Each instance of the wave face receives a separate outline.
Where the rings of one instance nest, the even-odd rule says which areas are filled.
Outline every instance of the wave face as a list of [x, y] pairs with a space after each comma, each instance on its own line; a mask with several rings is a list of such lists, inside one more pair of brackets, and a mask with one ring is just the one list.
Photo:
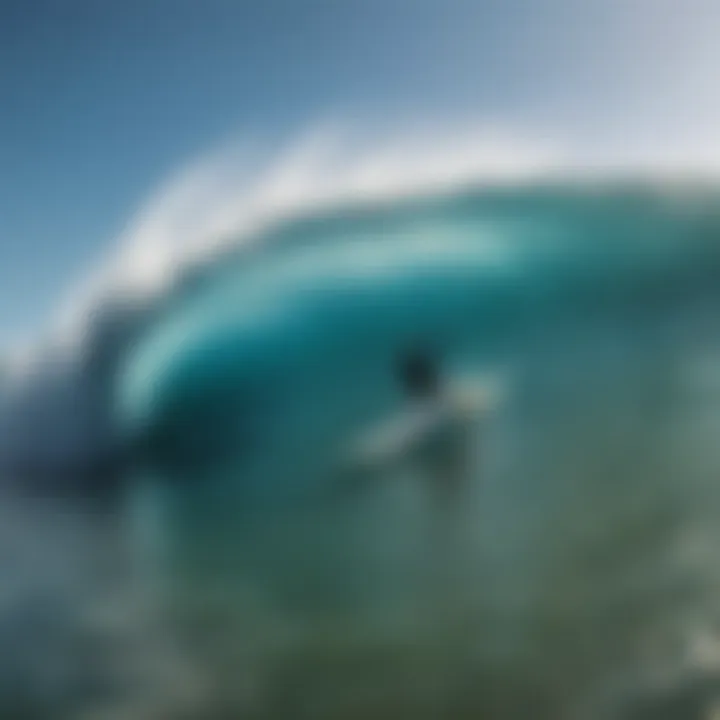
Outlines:
[[[188, 271], [159, 317], [127, 359], [119, 385], [117, 413], [122, 432], [175, 472], [226, 468], [248, 490], [281, 491], [268, 479], [283, 472], [254, 468], [275, 442], [296, 444], [294, 452], [334, 443], [356, 423], [385, 409], [394, 400], [393, 367], [397, 354], [414, 341], [429, 342], [450, 364], [471, 354], [474, 363], [516, 362], [540, 334], [582, 327], [600, 314], [635, 323], [676, 301], [709, 293], [717, 276], [720, 220], [707, 192], [626, 186], [582, 187], [532, 185], [513, 189], [490, 189], [342, 210], [283, 223], [258, 238], [253, 252], [229, 253], [211, 265]], [[300, 481], [286, 477], [286, 491]]]

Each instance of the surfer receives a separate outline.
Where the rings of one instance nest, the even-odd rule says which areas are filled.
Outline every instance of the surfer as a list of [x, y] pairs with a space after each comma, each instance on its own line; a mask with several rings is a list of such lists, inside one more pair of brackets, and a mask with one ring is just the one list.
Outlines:
[[443, 373], [437, 356], [421, 346], [415, 346], [398, 356], [395, 369], [396, 378], [404, 400], [400, 413], [373, 427], [353, 442], [344, 461], [347, 482], [342, 485], [358, 490], [385, 478], [397, 476], [396, 471], [409, 470], [412, 476], [427, 484], [435, 506], [450, 511], [458, 506], [469, 483], [473, 470], [478, 424], [488, 408], [488, 387], [486, 378], [480, 383], [463, 381]]
[[452, 391], [441, 370], [438, 360], [427, 349], [413, 348], [398, 359], [398, 378], [409, 403], [409, 411], [418, 421], [415, 447], [408, 447], [408, 457], [427, 480], [438, 504], [446, 508], [457, 504], [460, 494], [469, 481], [471, 440], [469, 430], [468, 416], [459, 400]]
[[463, 544], [470, 517], [464, 510], [472, 508], [471, 485], [479, 470], [478, 450], [482, 435], [480, 425], [497, 403], [500, 377], [483, 374], [465, 377], [445, 371], [437, 354], [423, 346], [414, 346], [397, 355], [394, 362], [394, 374], [402, 399], [400, 411], [356, 438], [343, 454], [344, 481], [337, 486], [345, 496], [349, 489], [352, 494], [386, 481], [404, 479], [419, 487], [427, 499], [427, 519], [430, 523], [423, 538], [429, 542], [423, 551], [430, 581], [427, 596], [444, 609], [463, 599], [462, 584], [465, 570]]

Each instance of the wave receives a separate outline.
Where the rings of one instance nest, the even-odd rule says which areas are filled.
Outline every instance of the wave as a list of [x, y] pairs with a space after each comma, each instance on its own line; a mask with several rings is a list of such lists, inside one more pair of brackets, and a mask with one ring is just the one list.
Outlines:
[[[308, 406], [338, 393], [352, 403], [348, 383], [361, 384], [367, 403], [377, 388], [385, 388], [396, 354], [416, 337], [429, 339], [443, 356], [451, 356], [469, 344], [495, 359], [525, 344], [528, 334], [570, 322], [582, 325], [601, 314], [625, 323], [630, 316], [640, 325], [659, 308], [676, 312], [691, 299], [713, 292], [720, 271], [719, 218], [698, 196], [677, 206], [647, 188], [618, 186], [592, 192], [563, 185], [532, 184], [519, 187], [473, 190], [310, 218], [267, 231], [260, 253], [226, 257], [224, 262], [184, 287], [122, 367], [120, 397], [122, 422], [141, 434], [149, 433], [187, 469], [199, 455], [217, 460], [226, 452], [242, 454], [246, 445], [260, 442], [251, 434], [274, 401], [273, 425], [283, 437], [302, 436], [309, 448], [315, 443], [306, 437]], [[304, 401], [287, 404], [285, 399], [299, 392]], [[287, 429], [288, 417], [296, 416], [299, 424]]]
[[[449, 241], [471, 255], [476, 266], [486, 268], [513, 251], [527, 261], [536, 255], [517, 253], [521, 245], [552, 247], [556, 273], [572, 276], [573, 263], [598, 272], [607, 265], [597, 253], [614, 248], [631, 273], [647, 265], [651, 254], [623, 253], [623, 246], [681, 247], [690, 233], [705, 247], [712, 245], [715, 189], [711, 182], [670, 181], [679, 163], [639, 158], [621, 164], [608, 156], [602, 164], [556, 143], [523, 140], [521, 134], [490, 127], [442, 129], [422, 128], [389, 137], [360, 137], [329, 126], [310, 133], [272, 156], [262, 151], [262, 143], [234, 142], [188, 165], [155, 194], [123, 233], [109, 259], [71, 295], [51, 333], [36, 347], [18, 357], [5, 384], [10, 388], [0, 418], [0, 457], [11, 467], [26, 465], [30, 456], [46, 468], [107, 452], [112, 424], [109, 411], [118, 367], [134, 356], [136, 345], [182, 309], [202, 286], [244, 284], [251, 293], [250, 273], [260, 260], [271, 264], [289, 248], [323, 247], [304, 262], [325, 267], [328, 283], [341, 269], [361, 266], [371, 282], [391, 265], [401, 272], [421, 256], [433, 264]], [[366, 245], [364, 238], [394, 236], [383, 247]], [[286, 273], [297, 273], [298, 265], [283, 259]]]
[[[429, 336], [450, 361], [512, 365], [517, 400], [493, 428], [489, 483], [485, 488], [459, 561], [473, 565], [462, 591], [477, 592], [482, 649], [459, 613], [468, 656], [508, 670], [515, 680], [498, 694], [480, 692], [476, 702], [490, 704], [530, 698], [537, 709], [537, 658], [567, 689], [554, 705], [607, 686], [607, 674], [623, 680], [637, 642], [673, 634], [686, 610], [691, 619], [716, 605], [712, 566], [715, 521], [717, 345], [714, 341], [720, 271], [720, 215], [715, 184], [610, 174], [601, 181], [594, 170], [578, 180], [580, 162], [545, 149], [526, 152], [511, 138], [467, 159], [461, 137], [454, 155], [440, 142], [424, 153], [415, 140], [374, 153], [358, 149], [359, 165], [344, 165], [317, 139], [260, 171], [246, 147], [224, 150], [194, 165], [150, 202], [121, 239], [121, 248], [70, 305], [69, 318], [19, 375], [11, 373], [0, 433], [0, 464], [23, 484], [38, 482], [42, 491], [90, 494], [126, 479], [112, 472], [123, 460], [121, 439], [149, 435], [163, 470], [192, 469], [190, 480], [174, 497], [167, 540], [175, 559], [189, 546], [202, 570], [184, 567], [194, 592], [212, 605], [205, 566], [231, 569], [216, 582], [257, 581], [259, 596], [318, 607], [310, 588], [338, 588], [338, 577], [347, 578], [349, 600], [378, 604], [406, 581], [414, 598], [423, 597], [424, 574], [416, 568], [418, 529], [402, 495], [379, 507], [311, 512], [294, 527], [282, 516], [243, 537], [231, 492], [222, 492], [205, 516], [196, 487], [208, 485], [212, 460], [233, 476], [225, 491], [258, 477], [270, 491], [307, 490], [323, 460], [355, 423], [395, 402], [391, 371], [394, 354], [405, 340]], [[136, 637], [148, 694], [173, 696], [188, 684], [183, 660], [147, 606], [91, 630], [82, 622], [106, 597], [78, 597], [68, 569], [84, 577], [99, 544], [92, 528], [76, 537], [9, 502], [6, 509], [23, 520], [11, 536], [28, 540], [23, 557], [35, 562], [36, 544], [52, 542], [50, 562], [63, 571], [47, 588], [64, 603], [56, 616], [34, 605], [36, 578], [45, 583], [47, 563], [41, 563], [11, 593], [9, 645], [22, 651], [39, 618], [51, 639], [19, 655], [19, 678], [34, 680], [39, 655], [68, 653], [57, 627], [102, 640], [118, 631]], [[315, 641], [335, 626], [310, 623], [303, 614], [240, 610], [235, 593], [221, 593], [234, 608], [216, 653], [255, 642], [264, 662], [277, 663], [303, 643], [294, 623]], [[691, 531], [699, 524], [689, 570], [672, 528]], [[431, 641], [422, 660], [436, 689], [439, 670]], [[316, 669], [318, 697], [325, 698], [327, 673], [322, 662]], [[338, 692], [358, 686], [354, 673], [338, 678]], [[598, 648], [602, 658], [593, 666], [583, 648]], [[204, 518], [215, 543], [190, 542], [205, 535]], [[237, 688], [237, 666], [231, 665], [227, 686]], [[135, 669], [139, 658], [132, 651], [121, 663]], [[369, 557], [353, 551], [356, 531]], [[387, 676], [403, 691], [401, 673]], [[699, 599], [686, 588], [698, 579]], [[252, 466], [258, 451], [266, 462]]]

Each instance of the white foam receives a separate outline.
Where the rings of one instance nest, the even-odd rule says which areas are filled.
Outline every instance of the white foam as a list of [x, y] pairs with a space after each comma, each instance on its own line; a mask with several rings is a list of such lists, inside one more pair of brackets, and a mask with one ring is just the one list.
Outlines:
[[560, 164], [560, 153], [546, 143], [528, 142], [508, 132], [486, 127], [459, 128], [439, 134], [428, 130], [407, 132], [373, 143], [328, 125], [313, 130], [273, 154], [261, 154], [256, 144], [233, 142], [216, 149], [179, 170], [153, 195], [128, 226], [105, 261], [68, 296], [53, 330], [60, 345], [75, 345], [83, 335], [87, 320], [98, 305], [129, 296], [148, 299], [163, 293], [179, 270], [191, 263], [212, 258], [213, 253], [230, 244], [250, 244], [264, 226], [339, 204], [388, 202], [396, 199], [453, 190], [469, 184], [513, 182], [541, 176]]

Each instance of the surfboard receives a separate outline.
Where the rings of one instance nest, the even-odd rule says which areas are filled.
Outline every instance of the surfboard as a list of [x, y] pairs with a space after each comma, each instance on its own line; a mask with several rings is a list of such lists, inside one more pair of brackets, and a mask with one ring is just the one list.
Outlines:
[[497, 377], [463, 378], [453, 383], [441, 398], [409, 407], [397, 415], [371, 428], [351, 443], [347, 456], [349, 463], [357, 467], [385, 467], [407, 458], [434, 444], [442, 444], [483, 417], [500, 403], [503, 392], [503, 385]]

